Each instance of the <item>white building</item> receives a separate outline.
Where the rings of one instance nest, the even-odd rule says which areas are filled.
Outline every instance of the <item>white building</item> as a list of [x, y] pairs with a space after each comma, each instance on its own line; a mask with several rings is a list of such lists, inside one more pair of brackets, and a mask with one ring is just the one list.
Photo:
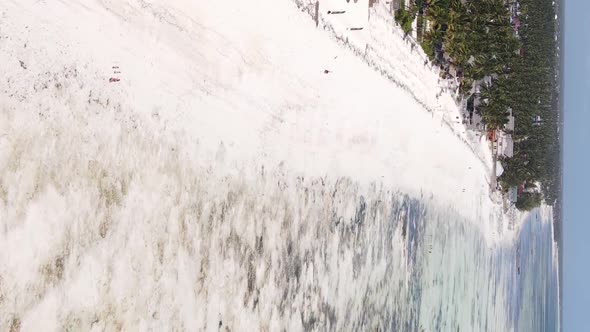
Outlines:
[[516, 203], [518, 198], [518, 187], [516, 186], [512, 186], [514, 187], [510, 187], [508, 191], [508, 201], [510, 201], [512, 203]]
[[514, 141], [512, 137], [512, 134], [515, 128], [515, 118], [512, 114], [512, 110], [513, 109], [509, 108], [510, 115], [508, 117], [508, 123], [504, 127], [504, 131], [501, 131], [498, 136], [498, 153], [505, 157], [509, 158], [513, 157], [514, 151]]

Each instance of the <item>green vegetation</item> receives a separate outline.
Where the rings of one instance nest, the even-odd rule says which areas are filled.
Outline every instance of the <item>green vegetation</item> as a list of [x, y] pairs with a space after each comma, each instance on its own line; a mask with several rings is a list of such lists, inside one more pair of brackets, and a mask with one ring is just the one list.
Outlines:
[[410, 9], [406, 11], [405, 1], [412, 1], [410, 0], [400, 0], [401, 4], [400, 9], [397, 10], [394, 17], [397, 23], [401, 26], [403, 31], [408, 35], [412, 30], [411, 24], [414, 19], [416, 15], [418, 6], [413, 5], [409, 5]]
[[541, 194], [537, 193], [525, 193], [527, 192], [520, 194], [518, 200], [516, 203], [516, 207], [520, 210], [528, 211], [540, 205], [542, 200], [542, 198]]
[[[557, 130], [560, 122], [558, 104], [557, 51], [555, 38], [556, 24], [554, 18], [555, 12], [551, 0], [521, 0], [517, 1], [495, 0], [413, 0], [409, 10], [397, 10], [396, 19], [407, 33], [414, 18], [418, 15], [417, 35], [424, 51], [437, 65], [449, 72], [462, 73], [460, 89], [463, 98], [469, 99], [469, 107], [473, 108], [474, 90], [477, 83], [481, 91], [475, 111], [481, 115], [488, 130], [504, 129], [511, 109], [516, 121], [513, 137], [514, 141], [514, 157], [503, 160], [505, 171], [498, 181], [503, 188], [540, 182], [542, 186], [542, 196], [537, 194], [522, 194], [516, 207], [526, 210], [540, 204], [542, 198], [552, 205], [558, 198], [560, 191], [560, 144]], [[490, 84], [483, 84], [482, 80], [487, 77]]]

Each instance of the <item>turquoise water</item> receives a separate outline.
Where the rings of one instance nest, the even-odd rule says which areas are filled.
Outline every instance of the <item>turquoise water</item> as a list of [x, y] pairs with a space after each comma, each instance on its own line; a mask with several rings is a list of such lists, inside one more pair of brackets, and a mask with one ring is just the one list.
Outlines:
[[[325, 330], [454, 331], [557, 331], [557, 271], [554, 266], [550, 216], [543, 217], [535, 210], [525, 222], [515, 243], [502, 246], [489, 246], [476, 222], [464, 219], [451, 207], [441, 207], [434, 197], [415, 199], [401, 193], [388, 191], [376, 183], [365, 190], [350, 180], [342, 179], [336, 180], [299, 180], [283, 189], [273, 189], [268, 201], [258, 200], [258, 209], [270, 217], [262, 219], [261, 229], [266, 230], [261, 237], [260, 253], [246, 258], [255, 267], [262, 264], [263, 257], [275, 257], [269, 273], [276, 278], [267, 281], [253, 280], [246, 293], [263, 294], [268, 287], [275, 289], [263, 300], [282, 321], [300, 321], [305, 330]], [[240, 205], [242, 198], [253, 197], [249, 191], [258, 192], [255, 187], [231, 198], [232, 204]], [[270, 231], [275, 226], [282, 230]]]
[[[269, 320], [285, 323], [292, 329], [314, 330], [449, 331], [556, 331], [557, 301], [557, 272], [554, 268], [550, 216], [544, 217], [536, 210], [526, 221], [514, 244], [489, 246], [477, 222], [465, 219], [451, 207], [439, 206], [436, 197], [411, 198], [401, 193], [389, 190], [379, 183], [363, 187], [349, 179], [312, 179], [274, 174], [244, 186], [228, 180], [227, 193], [219, 192], [215, 203], [206, 197], [202, 197], [203, 212], [194, 225], [203, 228], [201, 243], [226, 243], [221, 251], [214, 245], [204, 246], [200, 253], [209, 257], [210, 271], [203, 271], [203, 294], [216, 293], [215, 282], [219, 277], [211, 267], [222, 258], [234, 268], [230, 284], [241, 285], [225, 296], [226, 302], [235, 303], [234, 299], [244, 299], [241, 313], [246, 317], [255, 316], [257, 326], [266, 327]], [[255, 232], [255, 241], [249, 240], [248, 226]]]
[[[106, 330], [113, 330], [124, 321], [126, 331], [136, 329], [135, 313], [125, 322], [126, 313], [136, 311], [138, 317], [154, 309], [146, 324], [164, 329], [209, 330], [224, 326], [231, 330], [308, 331], [555, 331], [557, 322], [557, 272], [553, 263], [550, 219], [532, 214], [513, 245], [489, 247], [477, 222], [463, 219], [452, 207], [441, 207], [436, 197], [412, 198], [379, 184], [361, 185], [350, 179], [312, 178], [290, 175], [281, 169], [270, 171], [266, 168], [255, 175], [217, 177], [199, 169], [169, 179], [157, 204], [144, 204], [144, 190], [120, 191], [123, 203], [88, 209], [94, 213], [105, 207], [114, 216], [126, 216], [132, 211], [138, 215], [131, 224], [125, 217], [111, 219], [110, 231], [102, 237], [100, 225], [85, 221], [74, 227], [64, 229], [66, 240], [54, 244], [77, 254], [82, 265], [63, 263], [67, 256], [56, 259], [64, 271], [40, 293], [33, 292], [35, 285], [47, 285], [43, 275], [24, 283], [8, 274], [1, 275], [0, 293], [24, 288], [12, 296], [19, 299], [24, 322], [36, 313], [24, 305], [41, 300], [52, 305], [57, 295], [68, 303], [80, 298], [77, 282], [84, 282], [84, 288], [96, 290], [88, 307], [97, 317], [63, 306], [51, 305], [51, 310], [59, 310], [60, 326], [89, 331], [98, 319]], [[91, 248], [84, 242], [92, 232], [96, 233]], [[7, 311], [6, 301], [0, 304], [0, 312]], [[116, 309], [100, 311], [103, 307]]]
[[538, 211], [534, 211], [525, 222], [514, 246], [492, 247], [487, 246], [477, 228], [473, 224], [457, 218], [426, 218], [423, 234], [422, 257], [420, 282], [422, 288], [421, 327], [427, 331], [558, 331], [557, 273], [552, 244], [551, 216], [542, 217]]
[[[391, 192], [376, 184], [365, 190], [345, 178], [335, 181], [306, 179], [290, 185], [284, 190], [273, 190], [270, 201], [258, 201], [259, 209], [272, 217], [263, 222], [262, 229], [281, 227], [270, 246], [265, 244], [272, 238], [264, 234], [261, 239], [265, 243], [260, 254], [248, 258], [257, 267], [257, 257], [278, 257], [277, 263], [271, 266], [271, 273], [280, 277], [274, 279], [273, 289], [279, 289], [278, 295], [265, 298], [272, 311], [279, 313], [281, 321], [300, 320], [305, 330], [333, 330], [446, 331], [552, 331], [557, 329], [557, 272], [554, 266], [550, 216], [542, 217], [537, 210], [528, 218], [514, 244], [502, 246], [489, 246], [476, 222], [464, 219], [452, 207], [442, 207], [436, 203], [436, 197], [413, 199], [401, 193]], [[260, 284], [261, 290], [270, 286], [265, 282]], [[234, 204], [241, 204], [239, 198], [233, 197]], [[275, 224], [277, 218], [282, 221], [280, 227]], [[252, 197], [247, 191], [243, 197]]]
[[558, 269], [553, 258], [556, 254], [552, 245], [551, 215], [545, 219], [537, 213], [533, 213], [528, 220], [520, 234], [516, 257], [520, 260], [521, 274], [515, 281], [518, 286], [514, 288], [515, 300], [515, 313], [516, 331], [559, 331], [558, 306]]

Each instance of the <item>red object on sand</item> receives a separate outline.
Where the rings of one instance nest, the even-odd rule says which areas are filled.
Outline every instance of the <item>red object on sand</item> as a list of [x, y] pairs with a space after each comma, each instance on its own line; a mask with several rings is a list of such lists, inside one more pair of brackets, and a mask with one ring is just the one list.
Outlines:
[[121, 80], [118, 78], [111, 78], [110, 77], [109, 82], [118, 82]]
[[488, 140], [492, 142], [496, 142], [497, 141], [496, 132], [495, 130], [493, 131], [490, 130], [488, 133]]

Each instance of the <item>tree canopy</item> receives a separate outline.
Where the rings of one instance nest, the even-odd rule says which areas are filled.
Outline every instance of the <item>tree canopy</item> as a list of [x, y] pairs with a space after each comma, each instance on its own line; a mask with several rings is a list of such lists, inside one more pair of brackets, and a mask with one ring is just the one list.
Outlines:
[[[502, 160], [505, 169], [499, 181], [503, 188], [541, 182], [542, 195], [524, 195], [517, 208], [528, 209], [530, 204], [539, 205], [542, 197], [551, 205], [557, 200], [561, 190], [560, 163], [561, 157], [559, 131], [560, 122], [558, 69], [555, 11], [552, 0], [522, 0], [508, 3], [504, 0], [411, 0], [410, 10], [403, 9], [403, 17], [396, 15], [397, 21], [411, 31], [411, 22], [418, 16], [419, 26], [418, 39], [427, 55], [440, 66], [453, 66], [462, 74], [460, 89], [462, 98], [468, 98], [470, 107], [480, 114], [488, 130], [503, 129], [511, 109], [516, 123], [513, 133], [514, 153], [512, 158]], [[481, 87], [480, 105], [473, 107], [474, 85]], [[486, 76], [491, 84], [481, 84]]]

